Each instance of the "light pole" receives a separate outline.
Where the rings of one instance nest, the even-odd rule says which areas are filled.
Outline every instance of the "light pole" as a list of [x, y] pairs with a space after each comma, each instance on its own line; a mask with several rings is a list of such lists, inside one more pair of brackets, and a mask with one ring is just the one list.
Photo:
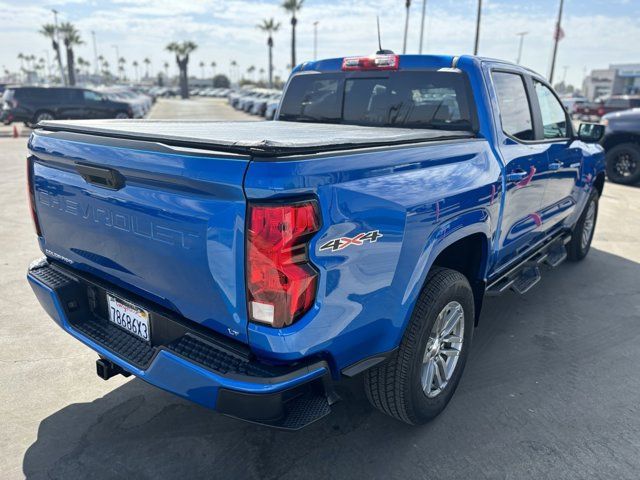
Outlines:
[[54, 16], [55, 36], [55, 41], [58, 46], [57, 55], [57, 60], [63, 85], [67, 86], [67, 80], [62, 63], [60, 52], [60, 45], [58, 25], [57, 19], [58, 11], [52, 8], [52, 12]]
[[563, 7], [564, 0], [560, 0], [558, 15], [555, 31], [554, 38], [554, 44], [552, 56], [550, 72], [549, 77], [549, 83], [552, 85], [554, 74], [558, 45], [560, 39], [562, 35], [561, 23]]
[[423, 41], [424, 31], [425, 17], [427, 0], [423, 0], [422, 8], [421, 25], [420, 33], [419, 50], [419, 54], [422, 54], [423, 48]]
[[406, 54], [407, 39], [409, 22], [409, 17], [411, 2], [411, 0], [406, 0], [405, 6], [406, 8], [405, 31], [404, 29], [403, 51], [403, 54]]
[[319, 22], [320, 21], [315, 21], [314, 23], [313, 21], [314, 31], [314, 60], [317, 60], [317, 26]]
[[94, 70], [96, 75], [98, 75], [99, 70], [98, 63], [97, 46], [96, 41], [96, 36], [95, 31], [91, 31], [93, 45], [94, 57]]
[[528, 34], [529, 32], [524, 31], [526, 32], [522, 32], [515, 34], [520, 37], [519, 42], [518, 53], [516, 63], [520, 65], [522, 54], [523, 48], [523, 44], [524, 36]]
[[481, 20], [482, 0], [478, 0], [477, 9], [476, 31], [475, 38], [474, 51], [474, 55], [478, 55], [479, 44], [480, 26]]

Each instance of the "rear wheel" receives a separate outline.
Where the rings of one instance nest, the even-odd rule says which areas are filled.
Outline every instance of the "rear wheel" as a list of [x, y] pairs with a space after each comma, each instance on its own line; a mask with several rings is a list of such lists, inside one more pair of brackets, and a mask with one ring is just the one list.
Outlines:
[[590, 249], [595, 229], [597, 218], [599, 197], [598, 192], [594, 189], [591, 193], [588, 201], [579, 220], [578, 221], [573, 231], [571, 240], [567, 246], [567, 256], [570, 261], [579, 261], [585, 258]]
[[127, 113], [123, 112], [118, 112], [115, 117], [115, 119], [128, 119], [129, 117], [129, 115]]
[[43, 121], [54, 120], [55, 118], [53, 114], [45, 111], [46, 112], [39, 112], [34, 116], [33, 125], [37, 124]]
[[397, 352], [384, 364], [369, 369], [365, 374], [365, 391], [370, 402], [384, 413], [410, 424], [422, 424], [434, 418], [446, 407], [459, 383], [469, 350], [474, 326], [474, 307], [473, 294], [467, 278], [457, 271], [436, 267], [431, 272], [417, 302], [409, 324]]
[[640, 145], [635, 143], [625, 143], [617, 145], [609, 150], [606, 155], [606, 168], [607, 176], [612, 182], [624, 184], [632, 184], [640, 181]]

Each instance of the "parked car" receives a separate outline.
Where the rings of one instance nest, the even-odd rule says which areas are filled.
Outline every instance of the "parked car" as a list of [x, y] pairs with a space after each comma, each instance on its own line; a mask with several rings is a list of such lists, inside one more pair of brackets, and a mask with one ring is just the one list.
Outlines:
[[588, 103], [588, 99], [586, 97], [576, 96], [569, 96], [567, 97], [561, 97], [561, 101], [569, 113], [571, 115], [575, 115], [580, 107]]
[[281, 92], [270, 92], [262, 98], [256, 99], [252, 102], [250, 107], [248, 111], [252, 114], [261, 116], [265, 116], [267, 104], [273, 101], [277, 101], [281, 98], [282, 94]]
[[95, 119], [114, 118], [121, 119], [133, 117], [133, 111], [127, 103], [120, 101], [112, 101], [100, 93], [92, 90], [78, 88], [44, 87], [8, 87], [2, 95], [2, 109], [0, 113], [0, 121], [5, 124], [21, 121], [30, 126], [34, 125], [44, 120], [63, 119]]
[[640, 182], [640, 107], [629, 110], [607, 114], [602, 118], [602, 122], [605, 126], [605, 133], [602, 144], [606, 152], [606, 170], [608, 179], [614, 183], [631, 184]]
[[640, 107], [640, 95], [621, 95], [617, 96], [612, 96], [599, 102], [582, 104], [576, 108], [575, 116], [579, 119], [590, 121], [594, 120], [596, 121], [608, 113], [636, 108]]
[[130, 105], [133, 113], [133, 118], [144, 118], [151, 108], [153, 104], [151, 97], [147, 95], [135, 92], [127, 87], [114, 86], [101, 89], [101, 92], [110, 99], [114, 101], [124, 102]]
[[274, 120], [278, 107], [280, 103], [280, 99], [273, 99], [275, 100], [271, 100], [266, 104], [265, 113], [264, 115], [267, 120]]
[[381, 54], [307, 63], [293, 71], [282, 98], [277, 122], [45, 122], [30, 136], [27, 176], [31, 212], [44, 258], [31, 264], [27, 278], [43, 307], [63, 329], [98, 353], [96, 368], [100, 378], [133, 374], [149, 383], [227, 415], [285, 429], [298, 429], [327, 415], [338, 398], [334, 387], [343, 377], [361, 376], [369, 401], [382, 412], [409, 424], [421, 424], [441, 413], [455, 392], [468, 356], [485, 295], [497, 295], [510, 289], [524, 294], [538, 282], [543, 268], [583, 259], [589, 252], [604, 183], [603, 125], [583, 124], [575, 133], [570, 117], [543, 76], [511, 63], [474, 57]]

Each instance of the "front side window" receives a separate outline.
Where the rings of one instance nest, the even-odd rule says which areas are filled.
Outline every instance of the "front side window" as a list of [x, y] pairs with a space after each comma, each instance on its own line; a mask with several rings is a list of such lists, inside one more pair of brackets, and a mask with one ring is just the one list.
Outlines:
[[543, 127], [543, 135], [545, 139], [564, 138], [568, 138], [568, 128], [567, 117], [565, 109], [552, 92], [546, 85], [534, 80], [534, 85], [536, 94], [540, 108]]
[[521, 140], [534, 140], [534, 132], [530, 104], [527, 96], [523, 77], [515, 73], [497, 72], [493, 72], [492, 76], [498, 101], [503, 131], [507, 134]]
[[84, 99], [87, 101], [101, 101], [103, 97], [99, 94], [95, 92], [87, 90], [86, 89], [83, 93]]

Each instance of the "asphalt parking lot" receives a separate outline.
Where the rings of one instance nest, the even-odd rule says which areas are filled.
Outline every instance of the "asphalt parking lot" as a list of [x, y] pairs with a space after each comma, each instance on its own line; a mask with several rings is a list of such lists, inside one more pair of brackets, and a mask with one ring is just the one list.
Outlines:
[[[24, 278], [28, 263], [40, 255], [27, 208], [24, 173], [25, 139], [0, 139], [0, 380], [0, 475], [1, 479], [216, 478], [309, 478], [412, 478], [516, 479], [598, 478], [637, 479], [640, 471], [640, 194], [640, 189], [606, 183], [592, 250], [585, 261], [545, 272], [542, 282], [524, 297], [510, 293], [486, 302], [465, 375], [448, 409], [431, 424], [417, 429], [397, 422], [370, 408], [356, 378], [338, 388], [343, 400], [334, 406], [332, 415], [298, 433], [277, 431], [230, 419], [172, 396], [132, 377], [103, 381], [95, 375], [95, 355], [59, 329], [41, 309]], [[235, 119], [244, 118], [221, 102], [212, 102], [207, 115], [201, 101], [186, 103], [159, 102], [153, 116], [158, 119], [177, 111], [182, 118], [196, 115]]]

